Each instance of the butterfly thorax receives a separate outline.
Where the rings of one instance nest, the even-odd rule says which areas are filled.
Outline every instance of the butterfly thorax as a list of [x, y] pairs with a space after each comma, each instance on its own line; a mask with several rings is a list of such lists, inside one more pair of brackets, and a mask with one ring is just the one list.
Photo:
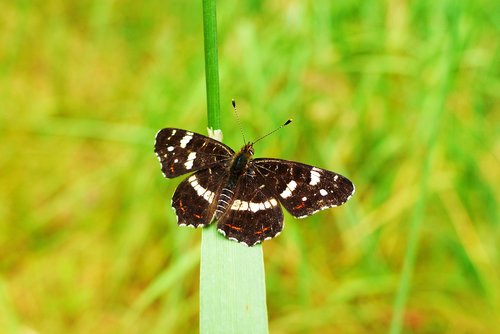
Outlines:
[[236, 182], [239, 177], [245, 174], [254, 154], [252, 143], [248, 143], [236, 154], [235, 154], [230, 166], [229, 175], [229, 180], [230, 182], [234, 180]]

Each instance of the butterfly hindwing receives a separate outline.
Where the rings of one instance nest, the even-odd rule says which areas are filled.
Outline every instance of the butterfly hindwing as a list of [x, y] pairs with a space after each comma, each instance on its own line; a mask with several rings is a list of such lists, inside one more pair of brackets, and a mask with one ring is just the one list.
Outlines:
[[231, 148], [216, 140], [203, 135], [181, 129], [171, 128], [166, 128], [159, 131], [156, 136], [155, 148], [155, 152], [160, 161], [163, 173], [165, 177], [170, 178], [176, 177], [183, 174], [210, 167], [214, 165], [229, 162], [234, 152]]
[[241, 178], [237, 187], [234, 192], [234, 200], [224, 213], [220, 218], [217, 224], [219, 231], [228, 238], [250, 246], [276, 236], [280, 233], [283, 228], [283, 215], [282, 210], [277, 200], [272, 193], [265, 188], [261, 182], [260, 184], [254, 176], [246, 175]]
[[[180, 183], [175, 192], [172, 199], [172, 206], [176, 215], [178, 225], [182, 226], [201, 227], [205, 226], [211, 223], [214, 215], [218, 195], [219, 191], [217, 187], [226, 176], [225, 170], [219, 166], [214, 167], [198, 171], [191, 175]], [[214, 184], [216, 188], [213, 190]]]
[[313, 214], [318, 211], [325, 209], [342, 205], [351, 197], [354, 192], [354, 185], [346, 178], [339, 174], [327, 170], [296, 162], [277, 159], [272, 159], [265, 158], [261, 159], [255, 159], [253, 163], [256, 169], [256, 173], [269, 190], [273, 192], [282, 205], [294, 216], [298, 218], [302, 218]]

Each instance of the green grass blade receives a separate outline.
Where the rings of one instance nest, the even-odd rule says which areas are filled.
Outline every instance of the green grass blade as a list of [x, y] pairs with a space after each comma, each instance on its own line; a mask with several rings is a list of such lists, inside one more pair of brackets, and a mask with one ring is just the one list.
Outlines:
[[202, 241], [201, 270], [200, 281], [200, 333], [268, 333], [267, 314], [262, 246], [247, 247], [226, 239], [216, 231], [215, 226], [203, 230]]
[[[216, 231], [214, 224], [202, 231], [201, 263], [200, 274], [200, 333], [268, 333], [265, 280], [262, 245], [258, 245], [250, 248], [226, 239]], [[208, 122], [210, 135], [221, 140], [219, 108], [220, 110], [218, 72], [217, 45], [216, 5], [215, 0], [204, 0], [203, 5], [205, 53], [207, 99]]]
[[408, 243], [405, 254], [403, 267], [393, 307], [393, 316], [391, 320], [390, 334], [397, 334], [404, 331], [403, 321], [405, 316], [406, 306], [410, 293], [412, 278], [417, 260], [419, 241], [423, 222], [426, 216], [426, 210], [428, 194], [428, 187], [430, 182], [434, 152], [438, 146], [437, 139], [444, 112], [446, 108], [446, 101], [453, 81], [452, 74], [454, 69], [457, 65], [457, 54], [453, 52], [457, 47], [456, 35], [452, 33], [443, 49], [442, 56], [436, 66], [436, 72], [439, 80], [436, 88], [430, 89], [431, 93], [428, 94], [427, 106], [428, 112], [422, 119], [427, 133], [423, 136], [426, 148], [421, 165], [421, 179], [419, 195], [410, 221], [410, 225]]
[[428, 171], [430, 167], [430, 162], [425, 162], [423, 168], [423, 178], [424, 180], [421, 186], [420, 195], [418, 202], [414, 210], [412, 218], [410, 221], [410, 226], [408, 243], [404, 259], [403, 267], [393, 308], [394, 311], [391, 323], [390, 334], [396, 334], [401, 333], [403, 325], [403, 321], [407, 300], [409, 295], [413, 271], [415, 266], [422, 221], [424, 214], [426, 202], [425, 196], [427, 193], [427, 185]]

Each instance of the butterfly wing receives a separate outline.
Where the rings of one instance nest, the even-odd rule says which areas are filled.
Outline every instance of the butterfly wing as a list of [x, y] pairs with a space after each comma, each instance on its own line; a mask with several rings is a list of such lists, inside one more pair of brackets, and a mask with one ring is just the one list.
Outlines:
[[216, 140], [203, 135], [181, 129], [171, 128], [166, 128], [159, 131], [156, 136], [155, 147], [155, 152], [161, 164], [162, 171], [165, 177], [170, 178], [176, 177], [183, 174], [201, 169], [207, 168], [219, 163], [229, 162], [234, 152], [231, 148]]
[[220, 189], [211, 189], [214, 185], [218, 185], [222, 186], [224, 179], [227, 179], [227, 174], [224, 168], [220, 166], [215, 166], [210, 168], [201, 170], [196, 172], [181, 182], [177, 188], [172, 198], [172, 206], [176, 215], [178, 225], [183, 226], [198, 227], [202, 227], [210, 224], [213, 218], [217, 202], [217, 195]]
[[321, 210], [342, 205], [351, 197], [355, 190], [354, 186], [351, 181], [339, 174], [327, 170], [296, 162], [277, 159], [265, 159], [255, 159], [253, 162], [256, 174], [268, 190], [272, 192], [285, 208], [294, 216], [298, 218], [303, 218]]
[[250, 246], [276, 236], [280, 233], [283, 228], [283, 215], [282, 210], [275, 196], [259, 183], [255, 176], [247, 174], [241, 177], [237, 187], [234, 192], [234, 200], [219, 219], [217, 225], [219, 232], [228, 238]]

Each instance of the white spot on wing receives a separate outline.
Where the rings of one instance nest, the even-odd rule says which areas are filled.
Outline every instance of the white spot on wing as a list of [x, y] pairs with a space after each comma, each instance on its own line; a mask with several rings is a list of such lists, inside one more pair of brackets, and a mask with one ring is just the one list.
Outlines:
[[250, 209], [252, 212], [256, 212], [260, 210], [259, 205], [259, 203], [250, 202], [249, 205]]
[[307, 197], [301, 197], [303, 198], [300, 200], [305, 201], [307, 200]]
[[320, 194], [323, 196], [325, 196], [329, 193], [324, 189], [320, 189]]
[[261, 203], [255, 202], [249, 202], [240, 200], [236, 200], [232, 203], [231, 208], [231, 210], [242, 211], [249, 211], [256, 212], [260, 210], [265, 210], [277, 205], [277, 201], [274, 199], [269, 200], [271, 201], [259, 202]]
[[174, 135], [175, 135], [176, 131], [175, 129], [173, 130], [172, 130], [171, 134], [168, 138], [169, 141]]
[[167, 149], [169, 152], [173, 151], [174, 149], [174, 147], [172, 146], [168, 146]]
[[193, 163], [196, 158], [196, 152], [191, 152], [188, 156], [187, 160], [184, 165], [185, 165], [186, 169], [190, 170], [193, 166]]
[[241, 201], [241, 207], [240, 205], [239, 210], [245, 211], [248, 210], [249, 206], [249, 203], [246, 201]]
[[188, 170], [192, 168], [193, 164], [193, 160], [188, 160], [188, 162], [187, 160], [185, 164], [184, 164], [186, 169]]
[[285, 199], [291, 196], [292, 194], [292, 193], [287, 187], [280, 195], [281, 197]]
[[193, 137], [193, 133], [189, 132], [187, 132], [185, 136], [181, 139], [180, 143], [180, 147], [182, 148], [186, 148], [187, 144], [191, 141]]
[[231, 208], [231, 210], [240, 210], [241, 205], [241, 201], [239, 200], [235, 200], [232, 205]]
[[314, 186], [320, 182], [320, 176], [319, 169], [318, 169], [315, 167], [314, 166], [311, 170], [310, 175], [310, 179], [311, 179], [309, 184]]
[[195, 175], [192, 175], [188, 180], [191, 184], [191, 185], [196, 192], [198, 196], [202, 197], [210, 203], [212, 203], [214, 199], [215, 195], [213, 192], [206, 189], [199, 184], [197, 180]]
[[281, 197], [285, 199], [291, 196], [293, 191], [296, 189], [297, 183], [293, 180], [287, 184], [287, 185], [285, 189], [280, 195]]

